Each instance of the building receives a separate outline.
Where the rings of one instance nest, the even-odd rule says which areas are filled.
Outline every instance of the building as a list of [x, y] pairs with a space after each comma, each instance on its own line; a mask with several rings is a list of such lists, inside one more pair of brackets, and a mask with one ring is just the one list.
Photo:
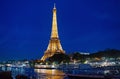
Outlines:
[[57, 24], [57, 17], [56, 12], [57, 12], [55, 4], [54, 3], [53, 13], [52, 26], [52, 28], [50, 40], [47, 48], [45, 52], [44, 51], [44, 56], [40, 59], [43, 61], [44, 61], [48, 58], [52, 56], [57, 53], [65, 53], [65, 52], [62, 48], [59, 37], [58, 33]]

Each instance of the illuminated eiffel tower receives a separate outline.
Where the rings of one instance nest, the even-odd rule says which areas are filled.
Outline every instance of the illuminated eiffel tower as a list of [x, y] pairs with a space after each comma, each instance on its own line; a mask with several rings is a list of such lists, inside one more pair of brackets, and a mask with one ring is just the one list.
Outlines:
[[59, 39], [57, 25], [57, 18], [56, 14], [57, 10], [56, 12], [56, 7], [54, 3], [53, 14], [52, 28], [51, 37], [46, 51], [44, 52], [44, 56], [40, 59], [44, 61], [48, 58], [52, 56], [57, 53], [65, 53], [65, 51], [63, 50]]

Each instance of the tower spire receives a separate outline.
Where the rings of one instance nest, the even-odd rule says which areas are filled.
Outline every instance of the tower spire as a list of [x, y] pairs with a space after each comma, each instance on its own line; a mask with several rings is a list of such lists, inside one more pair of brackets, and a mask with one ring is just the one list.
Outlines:
[[57, 17], [55, 4], [54, 2], [53, 14], [53, 18], [52, 21], [53, 19], [52, 23], [52, 27], [51, 38], [58, 38], [58, 34], [57, 23]]

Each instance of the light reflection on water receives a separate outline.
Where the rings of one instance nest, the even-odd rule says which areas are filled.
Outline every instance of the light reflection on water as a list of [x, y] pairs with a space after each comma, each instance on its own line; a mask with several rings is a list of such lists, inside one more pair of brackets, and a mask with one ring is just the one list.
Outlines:
[[37, 79], [64, 79], [65, 75], [66, 74], [62, 72], [62, 71], [54, 69], [35, 69], [33, 70], [37, 73], [38, 77]]
[[25, 68], [19, 67], [21, 68], [17, 68], [5, 67], [7, 68], [4, 67], [0, 70], [7, 71], [11, 71], [12, 73], [13, 79], [15, 79], [15, 76], [19, 74], [22, 74], [30, 77], [30, 78], [34, 76], [35, 77], [37, 78], [35, 79], [64, 79], [65, 77], [65, 73], [59, 70], [55, 69], [39, 69], [29, 68]]

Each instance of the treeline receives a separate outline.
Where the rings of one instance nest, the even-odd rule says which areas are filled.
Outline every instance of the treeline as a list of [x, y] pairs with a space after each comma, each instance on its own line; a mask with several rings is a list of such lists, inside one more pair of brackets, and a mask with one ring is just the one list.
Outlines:
[[45, 61], [37, 60], [34, 61], [34, 63], [41, 63], [41, 61], [44, 65], [47, 61], [48, 64], [54, 63], [58, 64], [63, 63], [67, 63], [76, 61], [82, 63], [83, 63], [87, 60], [92, 60], [92, 61], [96, 60], [97, 57], [97, 61], [99, 59], [100, 61], [102, 57], [109, 58], [120, 58], [120, 50], [112, 49], [107, 49], [103, 51], [99, 51], [95, 53], [91, 53], [90, 55], [86, 55], [82, 54], [79, 52], [75, 52], [67, 54], [59, 53], [54, 54], [53, 56], [49, 58]]
[[48, 61], [53, 62], [62, 63], [60, 62], [67, 63], [71, 61], [78, 61], [82, 63], [86, 61], [88, 59], [100, 58], [104, 57], [111, 58], [116, 58], [120, 57], [120, 50], [112, 49], [107, 49], [103, 51], [99, 51], [95, 53], [93, 53], [89, 55], [85, 55], [80, 53], [81, 52], [76, 52], [69, 54], [60, 54], [58, 53], [53, 55], [52, 57], [48, 58]]
[[110, 57], [115, 58], [120, 57], [120, 50], [114, 49], [107, 49], [103, 51], [99, 51], [95, 53], [91, 54], [90, 53], [90, 57], [100, 57], [98, 58], [103, 57]]

